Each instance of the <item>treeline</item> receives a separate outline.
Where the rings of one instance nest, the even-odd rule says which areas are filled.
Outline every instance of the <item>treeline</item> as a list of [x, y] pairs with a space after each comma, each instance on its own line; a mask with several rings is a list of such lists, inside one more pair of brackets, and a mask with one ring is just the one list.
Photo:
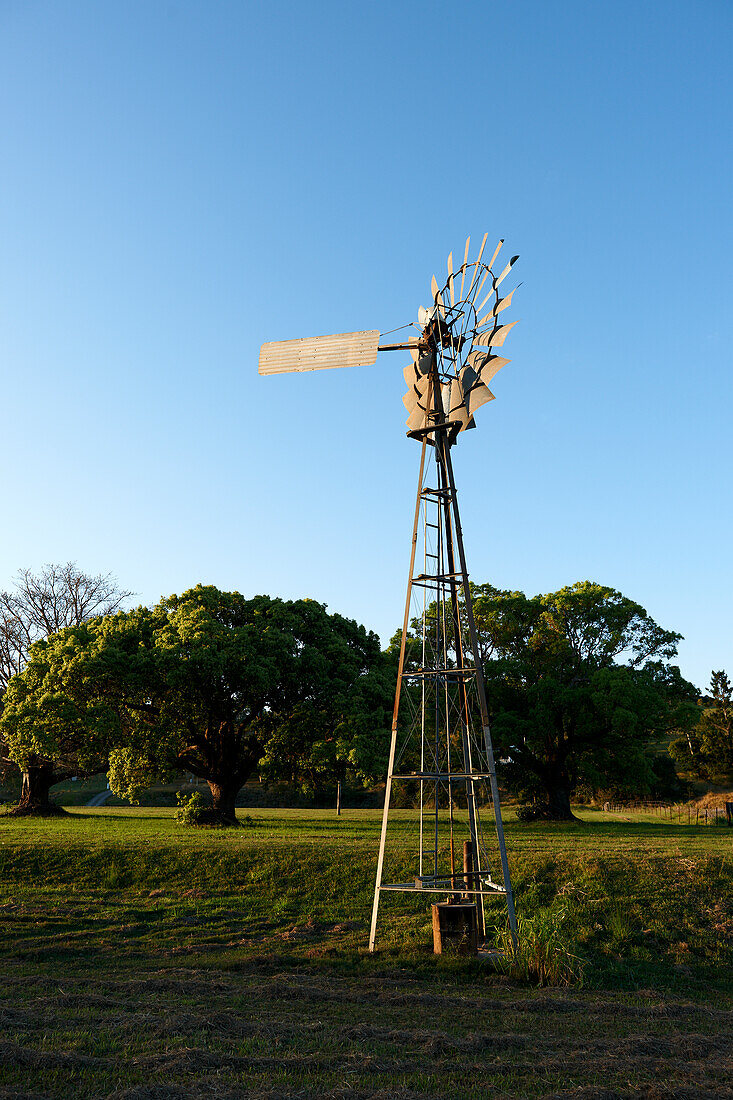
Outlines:
[[[383, 652], [376, 634], [314, 601], [245, 596], [201, 585], [149, 607], [122, 610], [129, 597], [110, 576], [88, 576], [73, 564], [20, 573], [15, 591], [0, 593], [0, 742], [3, 768], [18, 768], [24, 777], [16, 813], [53, 813], [50, 788], [66, 778], [108, 772], [114, 793], [134, 801], [146, 786], [184, 770], [207, 782], [212, 796], [211, 822], [233, 824], [237, 793], [252, 775], [295, 783], [311, 791], [340, 780], [371, 787], [385, 778], [399, 634]], [[502, 779], [537, 816], [569, 818], [571, 798], [585, 795], [670, 797], [680, 793], [674, 763], [711, 779], [733, 772], [730, 683], [724, 673], [715, 673], [710, 696], [702, 697], [673, 664], [680, 636], [657, 625], [642, 607], [610, 588], [584, 581], [557, 592], [532, 598], [482, 585], [474, 587], [475, 613], [492, 714], [492, 729]], [[413, 622], [407, 648], [407, 661], [417, 660], [421, 625]]]
[[163, 600], [152, 608], [116, 609], [67, 626], [30, 643], [23, 668], [6, 683], [0, 727], [5, 758], [24, 773], [18, 813], [50, 813], [49, 789], [64, 778], [107, 771], [113, 792], [134, 802], [143, 788], [182, 769], [207, 782], [213, 799], [212, 821], [235, 824], [235, 800], [242, 786], [258, 770], [266, 776], [317, 784], [324, 776], [351, 774], [356, 781], [371, 783], [384, 770], [387, 711], [391, 706], [394, 677], [389, 655], [382, 653], [378, 635], [311, 600], [288, 601], [261, 596], [249, 598], [202, 585]]

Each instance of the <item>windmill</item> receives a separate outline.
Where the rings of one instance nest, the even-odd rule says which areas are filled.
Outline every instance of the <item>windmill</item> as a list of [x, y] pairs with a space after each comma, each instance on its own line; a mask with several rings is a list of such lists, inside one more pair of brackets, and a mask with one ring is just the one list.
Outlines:
[[[466, 240], [463, 262], [454, 268], [452, 252], [447, 259], [447, 278], [441, 287], [432, 278], [430, 306], [420, 306], [415, 332], [403, 343], [380, 343], [381, 331], [373, 330], [262, 344], [258, 372], [264, 375], [373, 364], [379, 351], [407, 351], [411, 358], [404, 370], [407, 435], [421, 443], [418, 483], [369, 944], [374, 951], [380, 902], [391, 894], [411, 894], [418, 903], [436, 895], [448, 895], [445, 902], [432, 905], [435, 950], [451, 943], [461, 950], [475, 950], [488, 936], [487, 908], [492, 899], [505, 903], [512, 939], [516, 944], [516, 922], [490, 730], [484, 671], [466, 562], [451, 452], [462, 432], [475, 427], [475, 412], [494, 397], [487, 384], [508, 361], [497, 354], [516, 321], [505, 323], [501, 316], [511, 304], [514, 290], [502, 297], [500, 288], [518, 258], [514, 255], [501, 270], [495, 269], [503, 239], [487, 263], [483, 259], [487, 238], [485, 234], [476, 259], [469, 262], [470, 238]], [[389, 829], [393, 795], [398, 786], [420, 807], [415, 833], [407, 843], [403, 823]], [[496, 849], [483, 828], [488, 810], [493, 810]], [[393, 868], [399, 881], [385, 881], [387, 870]], [[499, 869], [496, 881], [492, 864], [497, 848]], [[411, 845], [415, 857], [405, 857]]]

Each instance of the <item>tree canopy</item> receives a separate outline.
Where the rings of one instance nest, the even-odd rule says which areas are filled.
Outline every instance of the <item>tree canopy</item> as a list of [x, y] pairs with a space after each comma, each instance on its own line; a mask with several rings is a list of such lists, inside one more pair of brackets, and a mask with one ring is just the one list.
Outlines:
[[[265, 755], [270, 739], [287, 741], [298, 728], [301, 743], [310, 742], [310, 756], [344, 753], [337, 740], [348, 732], [357, 741], [375, 717], [370, 709], [379, 686], [380, 649], [377, 636], [311, 600], [285, 601], [262, 596], [246, 599], [238, 593], [200, 585], [190, 591], [164, 599], [152, 609], [143, 608], [97, 619], [81, 627], [67, 629], [32, 647], [27, 668], [11, 682], [1, 723], [13, 759], [22, 766], [32, 756], [54, 766], [66, 756], [96, 753], [96, 760], [108, 759], [111, 788], [121, 796], [135, 799], [143, 787], [174, 769], [184, 769], [205, 780], [212, 791], [214, 820], [234, 824], [236, 795]], [[331, 750], [327, 743], [336, 737], [337, 747]]]
[[671, 663], [681, 636], [658, 625], [641, 606], [613, 589], [586, 580], [549, 594], [528, 598], [523, 593], [498, 591], [485, 584], [474, 588], [475, 610], [491, 708], [493, 733], [505, 778], [549, 818], [570, 818], [570, 796], [582, 781], [597, 788], [648, 790], [655, 780], [649, 743], [690, 722], [695, 690]]

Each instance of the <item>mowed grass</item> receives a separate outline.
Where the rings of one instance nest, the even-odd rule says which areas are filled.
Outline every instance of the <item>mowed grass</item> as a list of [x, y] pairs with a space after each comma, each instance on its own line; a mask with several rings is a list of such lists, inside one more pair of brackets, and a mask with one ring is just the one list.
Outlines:
[[[555, 922], [567, 947], [583, 960], [583, 982], [566, 989], [544, 989], [518, 982], [488, 963], [432, 956], [429, 898], [392, 896], [384, 908], [379, 956], [365, 952], [381, 814], [375, 811], [256, 810], [240, 831], [196, 831], [179, 827], [169, 809], [74, 809], [64, 818], [36, 822], [0, 816], [0, 921], [4, 976], [0, 988], [0, 1100], [19, 1097], [178, 1100], [199, 1097], [506, 1097], [733, 1097], [733, 830], [666, 823], [652, 817], [585, 813], [583, 823], [558, 826], [507, 823], [507, 840], [519, 911], [531, 920]], [[397, 871], [413, 872], [414, 813], [397, 811], [392, 859]]]

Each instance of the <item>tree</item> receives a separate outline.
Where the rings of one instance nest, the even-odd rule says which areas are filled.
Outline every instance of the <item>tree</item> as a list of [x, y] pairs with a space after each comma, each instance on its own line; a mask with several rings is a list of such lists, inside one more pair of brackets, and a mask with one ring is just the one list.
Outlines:
[[712, 672], [709, 696], [701, 698], [698, 705], [702, 712], [696, 724], [672, 743], [671, 754], [683, 770], [689, 771], [707, 780], [726, 780], [733, 776], [733, 687], [727, 674], [723, 670]]
[[378, 636], [346, 620], [340, 620], [340, 632], [346, 626], [353, 639], [349, 649], [339, 660], [338, 683], [330, 676], [333, 688], [328, 694], [299, 703], [291, 712], [272, 716], [261, 762], [263, 774], [269, 779], [284, 779], [297, 784], [309, 792], [317, 791], [324, 784], [341, 784], [348, 778], [367, 787], [386, 775], [390, 733], [389, 725], [394, 696], [396, 667], [389, 655], [381, 652]]
[[[25, 668], [29, 660], [32, 646], [39, 641], [66, 628], [76, 626], [98, 615], [108, 615], [117, 611], [132, 594], [119, 588], [117, 581], [109, 574], [88, 575], [77, 568], [76, 563], [69, 562], [64, 565], [48, 564], [38, 574], [26, 568], [18, 571], [15, 589], [11, 591], [0, 591], [0, 696], [4, 697], [11, 679]], [[35, 754], [29, 752], [22, 769], [22, 788], [17, 813], [50, 813], [54, 808], [49, 799], [49, 788], [68, 776], [87, 774], [87, 769], [65, 752], [60, 755], [55, 765]], [[0, 742], [0, 765], [7, 767], [15, 762], [9, 754], [7, 745], [3, 738]], [[97, 759], [88, 766], [97, 771]]]
[[655, 780], [648, 744], [691, 722], [695, 689], [681, 677], [678, 669], [670, 664], [681, 636], [657, 625], [642, 607], [615, 590], [586, 580], [550, 594], [528, 598], [521, 592], [502, 592], [485, 585], [474, 587], [475, 613], [485, 671], [497, 753], [505, 779], [547, 819], [572, 820], [570, 797], [581, 781], [597, 789], [611, 784], [621, 789], [648, 790]]
[[0, 693], [4, 693], [10, 679], [26, 665], [32, 643], [68, 627], [78, 625], [96, 616], [114, 614], [133, 593], [120, 589], [116, 580], [111, 574], [90, 575], [81, 571], [73, 561], [63, 565], [47, 564], [39, 574], [27, 569], [18, 570], [14, 591], [0, 591]]
[[116, 794], [135, 799], [144, 786], [176, 769], [188, 770], [208, 783], [213, 801], [212, 822], [236, 824], [235, 799], [264, 753], [267, 741], [293, 715], [334, 713], [334, 699], [358, 696], [355, 683], [368, 672], [377, 637], [310, 600], [286, 601], [259, 596], [252, 599], [200, 585], [180, 596], [172, 596], [151, 609], [141, 608], [90, 622], [85, 627], [64, 631], [33, 648], [29, 665], [12, 683], [2, 723], [14, 759], [21, 763], [33, 752], [55, 762], [63, 751], [62, 730], [73, 731], [77, 753], [84, 739], [99, 752], [108, 752], [110, 783]]

